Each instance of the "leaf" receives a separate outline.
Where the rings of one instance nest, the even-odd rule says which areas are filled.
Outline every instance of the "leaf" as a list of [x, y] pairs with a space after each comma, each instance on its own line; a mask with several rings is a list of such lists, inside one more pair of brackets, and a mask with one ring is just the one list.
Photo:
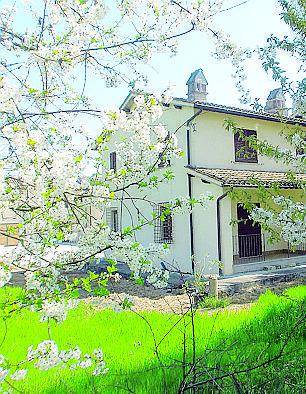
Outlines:
[[100, 296], [108, 296], [110, 293], [108, 289], [104, 287], [98, 287], [100, 288], [95, 288], [93, 292], [95, 294], [93, 295]]
[[135, 278], [135, 283], [138, 285], [144, 285], [144, 278], [138, 277], [139, 278]]
[[83, 158], [83, 155], [81, 154], [77, 156], [74, 158], [75, 163], [77, 163], [77, 164], [81, 162]]
[[30, 94], [33, 94], [38, 92], [38, 90], [34, 88], [29, 88], [28, 91]]
[[110, 275], [111, 274], [117, 271], [117, 269], [115, 265], [108, 265], [107, 267], [107, 271]]
[[37, 143], [37, 141], [33, 140], [35, 139], [29, 138], [27, 141], [27, 143], [29, 146], [34, 148]]

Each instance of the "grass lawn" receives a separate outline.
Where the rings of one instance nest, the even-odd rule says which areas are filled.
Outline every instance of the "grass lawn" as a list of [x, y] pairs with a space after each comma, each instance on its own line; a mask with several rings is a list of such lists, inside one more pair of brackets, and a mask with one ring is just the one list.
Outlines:
[[[187, 362], [191, 360], [192, 348], [190, 315], [181, 320], [179, 315], [152, 312], [140, 313], [145, 319], [130, 311], [116, 313], [110, 310], [98, 311], [88, 304], [82, 303], [77, 309], [70, 312], [67, 320], [60, 324], [51, 326], [51, 336], [63, 349], [78, 345], [85, 353], [99, 347], [103, 349], [109, 373], [104, 376], [93, 377], [84, 370], [70, 371], [59, 369], [43, 372], [30, 368], [26, 381], [16, 382], [15, 387], [23, 393], [161, 393], [176, 393], [183, 375], [182, 363], [184, 330]], [[258, 301], [250, 308], [236, 311], [225, 310], [212, 313], [197, 313], [195, 317], [196, 358], [201, 358], [197, 364], [197, 381], [209, 380], [212, 375], [222, 375], [228, 372], [244, 370], [277, 355], [284, 341], [288, 342], [282, 357], [269, 364], [245, 373], [235, 374], [235, 378], [230, 377], [215, 384], [210, 383], [200, 388], [198, 392], [234, 392], [245, 393], [248, 386], [249, 392], [286, 393], [303, 392], [303, 325], [294, 326], [301, 316], [306, 299], [306, 285], [290, 289], [281, 297], [268, 292], [260, 297]], [[13, 362], [25, 358], [28, 346], [39, 342], [48, 338], [47, 324], [39, 322], [39, 314], [28, 311], [23, 312], [7, 320], [7, 333], [0, 350], [1, 354], [8, 355]], [[13, 297], [19, 289], [3, 289], [0, 293], [1, 302], [8, 297]], [[155, 353], [155, 347], [151, 329], [154, 333], [156, 341], [162, 340], [158, 348], [160, 359], [165, 368], [161, 367]], [[5, 324], [1, 319], [0, 324], [0, 343], [6, 331]]]

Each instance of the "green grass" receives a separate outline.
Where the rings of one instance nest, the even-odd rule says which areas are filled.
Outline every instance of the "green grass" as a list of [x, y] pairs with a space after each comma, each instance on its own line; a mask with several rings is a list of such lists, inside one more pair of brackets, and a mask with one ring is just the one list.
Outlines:
[[[190, 316], [180, 321], [178, 315], [153, 312], [142, 313], [143, 318], [130, 311], [118, 313], [109, 310], [97, 311], [82, 302], [77, 310], [71, 311], [67, 320], [60, 324], [51, 326], [51, 336], [63, 349], [77, 345], [85, 352], [89, 352], [98, 347], [103, 349], [107, 366], [110, 370], [107, 375], [93, 378], [85, 371], [69, 371], [62, 369], [42, 372], [33, 368], [29, 370], [28, 378], [23, 382], [16, 383], [16, 387], [23, 393], [137, 393], [176, 393], [182, 377], [183, 334], [184, 324], [187, 324], [186, 339], [186, 357], [189, 362], [192, 356], [192, 346]], [[293, 328], [300, 317], [306, 298], [306, 285], [288, 290], [284, 296], [277, 296], [268, 291], [251, 308], [237, 311], [219, 310], [213, 313], [198, 313], [195, 317], [195, 330], [197, 357], [203, 357], [198, 363], [198, 371], [203, 371], [199, 379], [207, 380], [211, 373], [218, 375], [251, 367], [277, 355], [284, 341], [289, 337], [284, 356], [270, 364], [247, 373], [237, 374], [236, 383], [231, 377], [219, 382], [224, 393], [238, 392], [241, 387], [250, 389], [250, 392], [276, 392], [285, 393], [302, 392], [303, 371], [302, 367], [303, 345], [303, 326], [299, 325]], [[48, 339], [47, 324], [39, 322], [39, 314], [28, 311], [23, 312], [7, 320], [7, 333], [4, 321], [0, 321], [0, 342], [6, 333], [0, 352], [17, 362], [25, 357], [29, 345]], [[151, 328], [158, 342], [164, 338], [159, 347], [160, 359], [167, 368], [161, 368], [156, 356]], [[0, 292], [0, 301], [16, 295], [17, 289], [7, 289]], [[219, 392], [218, 387], [207, 383], [199, 392]]]
[[230, 304], [230, 300], [227, 298], [217, 298], [213, 296], [206, 296], [208, 297], [204, 297], [199, 303], [199, 308], [210, 308], [214, 309], [219, 308], [223, 308], [229, 305]]

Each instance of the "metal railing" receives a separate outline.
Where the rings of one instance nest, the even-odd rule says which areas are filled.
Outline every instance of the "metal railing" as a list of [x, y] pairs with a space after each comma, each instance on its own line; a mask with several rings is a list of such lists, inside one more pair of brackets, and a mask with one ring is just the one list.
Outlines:
[[[306, 254], [306, 242], [302, 242], [300, 245], [293, 247], [288, 243], [288, 245], [282, 249], [268, 250], [265, 235], [263, 234], [252, 234], [248, 235], [239, 235], [233, 236], [233, 256], [234, 264], [241, 264], [271, 260], [294, 257], [304, 255]], [[271, 246], [268, 248], [271, 249]]]
[[306, 241], [305, 241], [303, 243], [302, 241], [299, 245], [295, 245], [293, 246], [289, 244], [291, 243], [288, 243], [288, 258], [301, 255], [305, 255], [306, 253]]
[[243, 264], [248, 262], [261, 261], [265, 261], [265, 239], [264, 234], [252, 234], [248, 235], [241, 235], [233, 236], [233, 247], [234, 263], [239, 264]]

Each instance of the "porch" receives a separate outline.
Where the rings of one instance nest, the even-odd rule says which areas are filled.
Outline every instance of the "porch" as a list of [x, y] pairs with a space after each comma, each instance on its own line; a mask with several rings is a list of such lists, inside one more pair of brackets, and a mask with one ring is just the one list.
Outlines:
[[289, 243], [281, 242], [274, 244], [268, 242], [269, 237], [265, 234], [261, 234], [233, 235], [232, 237], [233, 253], [233, 273], [249, 272], [251, 271], [258, 270], [280, 268], [302, 264], [306, 262], [306, 242], [302, 242], [300, 245], [294, 246], [290, 245]]
[[[268, 242], [269, 237], [261, 226], [250, 219], [249, 214], [244, 208], [243, 202], [246, 197], [259, 207], [262, 202], [257, 189], [257, 183], [268, 189], [276, 186], [281, 190], [281, 194], [296, 201], [305, 201], [305, 196], [300, 184], [306, 182], [306, 174], [296, 174], [296, 179], [291, 179], [286, 172], [270, 171], [261, 171], [253, 169], [220, 168], [188, 167], [188, 173], [201, 179], [203, 189], [216, 193], [216, 187], [220, 188], [217, 192], [219, 196], [216, 201], [216, 210], [217, 250], [218, 260], [222, 262], [222, 274], [228, 275], [253, 271], [280, 268], [306, 263], [306, 241], [292, 249], [286, 242], [282, 241], [272, 244]], [[230, 192], [236, 196], [230, 196]], [[270, 204], [274, 205], [271, 199]]]

